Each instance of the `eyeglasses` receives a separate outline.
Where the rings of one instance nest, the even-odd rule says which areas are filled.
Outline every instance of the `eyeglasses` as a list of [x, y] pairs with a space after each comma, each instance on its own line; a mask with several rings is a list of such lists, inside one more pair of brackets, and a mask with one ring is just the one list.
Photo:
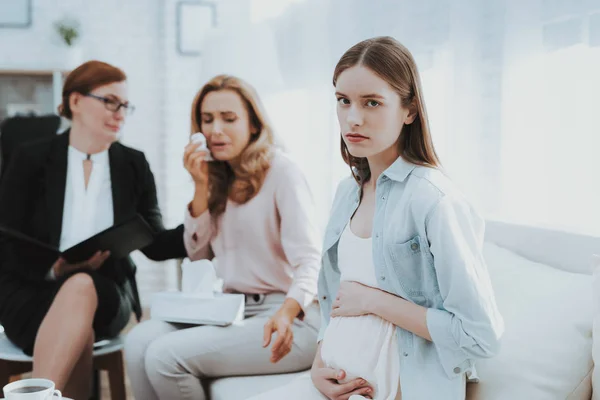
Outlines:
[[100, 96], [89, 93], [83, 95], [84, 96], [96, 99], [104, 103], [106, 109], [112, 112], [118, 112], [122, 107], [125, 111], [125, 115], [130, 115], [135, 111], [135, 107], [133, 105], [126, 103], [122, 103], [114, 99]]

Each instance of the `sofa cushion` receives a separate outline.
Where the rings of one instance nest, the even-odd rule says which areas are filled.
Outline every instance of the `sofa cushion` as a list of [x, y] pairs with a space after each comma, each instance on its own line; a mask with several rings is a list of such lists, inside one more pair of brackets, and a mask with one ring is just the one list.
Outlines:
[[210, 400], [242, 400], [286, 384], [290, 382], [294, 379], [302, 375], [311, 373], [308, 371], [294, 373], [273, 375], [250, 376], [222, 378], [213, 381], [209, 384]]
[[592, 349], [592, 327], [593, 311], [591, 275], [571, 273], [528, 260], [512, 252], [487, 242], [484, 246], [484, 253], [499, 309], [505, 320], [505, 330], [499, 354], [494, 358], [478, 361], [476, 366], [481, 383], [468, 385], [468, 400], [540, 399], [552, 399], [589, 400], [591, 395]]

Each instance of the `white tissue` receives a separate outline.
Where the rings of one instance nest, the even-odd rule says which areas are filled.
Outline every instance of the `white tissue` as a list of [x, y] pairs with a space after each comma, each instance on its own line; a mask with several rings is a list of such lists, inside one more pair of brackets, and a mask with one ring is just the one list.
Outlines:
[[201, 295], [204, 297], [214, 297], [215, 290], [218, 283], [215, 268], [212, 262], [208, 260], [191, 261], [186, 258], [182, 264], [182, 293]]
[[212, 161], [213, 159], [207, 146], [207, 141], [205, 136], [200, 132], [197, 132], [192, 135], [190, 139], [192, 143], [196, 144], [200, 144], [196, 151], [207, 151], [210, 153], [205, 157], [205, 161]]

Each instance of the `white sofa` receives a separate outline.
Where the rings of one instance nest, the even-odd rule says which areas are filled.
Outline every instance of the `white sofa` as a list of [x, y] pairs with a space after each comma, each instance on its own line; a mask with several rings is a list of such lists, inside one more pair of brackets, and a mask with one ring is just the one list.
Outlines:
[[[591, 237], [492, 221], [488, 221], [484, 251], [499, 307], [505, 319], [506, 329], [500, 353], [496, 358], [480, 361], [477, 365], [480, 383], [468, 385], [468, 400], [589, 400], [592, 396], [592, 296], [591, 255], [600, 251], [600, 238]], [[221, 378], [208, 383], [211, 400], [240, 400], [284, 384], [305, 372], [293, 374]]]

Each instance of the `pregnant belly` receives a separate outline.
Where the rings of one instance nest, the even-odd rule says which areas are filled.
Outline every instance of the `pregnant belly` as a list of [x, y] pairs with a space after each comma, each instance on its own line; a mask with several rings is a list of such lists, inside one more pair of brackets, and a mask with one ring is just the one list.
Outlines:
[[325, 333], [321, 346], [321, 358], [328, 367], [342, 369], [346, 372], [347, 377], [344, 381], [359, 377], [364, 379], [373, 386], [377, 398], [389, 398], [378, 396], [383, 395], [382, 391], [394, 398], [393, 394], [397, 390], [399, 382], [399, 360], [397, 342], [394, 325], [375, 315], [365, 315], [356, 317], [342, 317], [332, 318]]

